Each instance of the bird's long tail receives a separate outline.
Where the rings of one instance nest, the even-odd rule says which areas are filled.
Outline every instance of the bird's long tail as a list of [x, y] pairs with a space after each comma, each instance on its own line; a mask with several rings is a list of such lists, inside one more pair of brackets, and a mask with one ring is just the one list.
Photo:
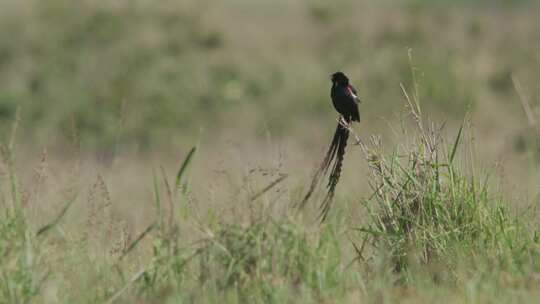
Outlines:
[[331, 164], [333, 159], [333, 164], [332, 169], [329, 176], [329, 180], [327, 186], [328, 191], [321, 205], [321, 212], [320, 217], [323, 222], [326, 218], [330, 209], [333, 198], [335, 193], [335, 189], [339, 181], [341, 174], [342, 166], [344, 158], [347, 142], [349, 135], [349, 130], [341, 124], [338, 124], [332, 143], [333, 149], [332, 147], [333, 154], [332, 159], [327, 165], [325, 169], [325, 174]]
[[315, 190], [321, 179], [328, 171], [332, 167], [329, 177], [329, 180], [327, 185], [328, 191], [321, 205], [321, 212], [320, 216], [323, 222], [324, 221], [330, 209], [332, 200], [341, 174], [342, 165], [345, 153], [345, 150], [349, 134], [349, 130], [339, 122], [336, 128], [331, 144], [321, 165], [316, 172], [309, 189], [304, 198], [298, 207], [303, 208]]

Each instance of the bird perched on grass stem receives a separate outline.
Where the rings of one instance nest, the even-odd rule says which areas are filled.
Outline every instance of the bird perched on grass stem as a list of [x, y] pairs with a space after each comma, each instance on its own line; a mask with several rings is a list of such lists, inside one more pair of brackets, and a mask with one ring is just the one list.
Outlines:
[[339, 121], [330, 146], [328, 151], [320, 167], [317, 171], [308, 192], [301, 203], [301, 208], [307, 202], [319, 182], [321, 176], [325, 175], [331, 167], [328, 184], [327, 185], [328, 191], [321, 205], [321, 221], [325, 220], [329, 212], [336, 187], [339, 181], [347, 143], [349, 135], [349, 126], [352, 121], [360, 122], [360, 116], [358, 108], [359, 101], [356, 89], [350, 84], [347, 76], [341, 72], [337, 72], [331, 75], [332, 84], [330, 96], [334, 107], [340, 115]]

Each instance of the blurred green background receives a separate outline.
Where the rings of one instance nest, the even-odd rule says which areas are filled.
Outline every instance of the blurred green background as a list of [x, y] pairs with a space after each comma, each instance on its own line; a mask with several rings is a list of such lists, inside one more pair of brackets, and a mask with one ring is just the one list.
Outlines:
[[[321, 130], [330, 133], [336, 116], [329, 100], [329, 74], [339, 69], [348, 74], [360, 92], [364, 135], [379, 131], [389, 121], [398, 119], [405, 107], [399, 83], [411, 86], [411, 52], [423, 104], [427, 113], [441, 121], [457, 123], [470, 109], [480, 136], [487, 142], [505, 140], [512, 149], [526, 149], [527, 141], [521, 134], [526, 123], [511, 77], [519, 79], [530, 98], [534, 111], [540, 91], [540, 38], [539, 5], [534, 1], [347, 1], [299, 1], [195, 0], [177, 1], [3, 0], [0, 4], [0, 133], [5, 141], [9, 136], [16, 109], [20, 106], [19, 142], [33, 148], [45, 145], [63, 147], [79, 139], [86, 150], [108, 151], [117, 146], [144, 154], [151, 146], [166, 150], [198, 139], [203, 128], [205, 139], [219, 138], [225, 134], [248, 141], [269, 132], [278, 139], [296, 139], [308, 147], [316, 140], [326, 144], [327, 136], [314, 139]], [[496, 151], [506, 151], [506, 145]]]
[[[131, 0], [0, 0], [0, 303], [97, 303], [117, 298], [120, 303], [204, 302], [357, 303], [363, 298], [378, 303], [436, 303], [443, 299], [454, 303], [532, 302], [540, 290], [539, 235], [540, 123], [540, 1], [536, 0]], [[371, 145], [367, 154], [350, 139], [330, 221], [320, 226], [316, 219], [327, 178], [301, 213], [298, 208], [327, 149], [338, 119], [329, 97], [331, 72], [344, 71], [359, 91], [362, 122], [354, 125], [355, 132], [368, 143], [371, 135], [380, 136], [382, 145]], [[400, 85], [419, 98], [424, 115], [445, 128], [433, 146], [419, 140]], [[195, 146], [188, 171], [179, 169], [186, 154]]]

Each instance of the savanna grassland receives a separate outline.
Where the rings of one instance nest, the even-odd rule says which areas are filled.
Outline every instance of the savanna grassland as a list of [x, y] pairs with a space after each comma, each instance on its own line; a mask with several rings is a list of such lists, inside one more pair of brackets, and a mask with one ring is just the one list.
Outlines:
[[[540, 164], [540, 82], [540, 5], [532, 1], [397, 1], [202, 0], [133, 1], [1, 0], [0, 13], [0, 303], [535, 303], [540, 296], [539, 172]], [[298, 207], [330, 142], [338, 118], [329, 99], [330, 74], [338, 70], [345, 71], [359, 91], [361, 123], [352, 126], [363, 143], [356, 146], [351, 136], [340, 183], [329, 218], [322, 224], [318, 219], [322, 187], [303, 209]]]

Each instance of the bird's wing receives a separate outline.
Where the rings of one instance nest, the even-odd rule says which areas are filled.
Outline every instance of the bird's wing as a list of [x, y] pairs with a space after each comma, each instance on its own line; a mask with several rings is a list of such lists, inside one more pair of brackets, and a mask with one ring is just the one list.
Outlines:
[[360, 99], [358, 98], [358, 94], [356, 89], [351, 85], [349, 84], [347, 88], [347, 92], [356, 102], [360, 102]]

